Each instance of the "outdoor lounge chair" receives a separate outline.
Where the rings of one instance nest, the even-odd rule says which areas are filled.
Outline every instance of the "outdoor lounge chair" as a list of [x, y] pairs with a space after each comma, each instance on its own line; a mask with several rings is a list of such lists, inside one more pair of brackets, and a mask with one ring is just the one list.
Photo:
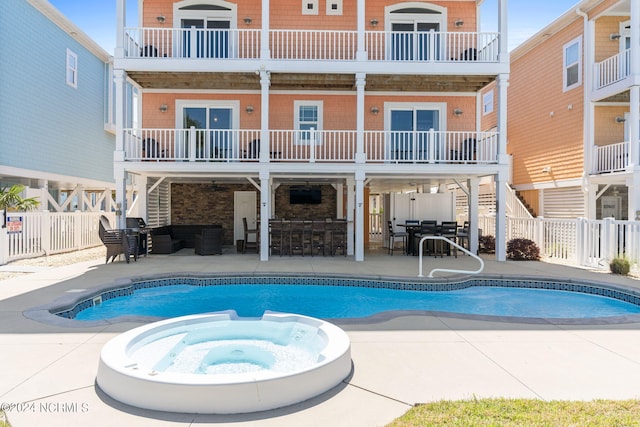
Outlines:
[[99, 237], [107, 249], [106, 259], [105, 263], [109, 263], [109, 258], [113, 262], [118, 255], [123, 254], [127, 263], [129, 263], [130, 258], [132, 255], [137, 262], [138, 250], [137, 236], [129, 234], [127, 229], [112, 229], [108, 219], [106, 216], [102, 215], [99, 222]]
[[195, 236], [195, 254], [202, 255], [222, 255], [222, 227], [216, 228], [206, 228], [202, 229], [201, 233]]

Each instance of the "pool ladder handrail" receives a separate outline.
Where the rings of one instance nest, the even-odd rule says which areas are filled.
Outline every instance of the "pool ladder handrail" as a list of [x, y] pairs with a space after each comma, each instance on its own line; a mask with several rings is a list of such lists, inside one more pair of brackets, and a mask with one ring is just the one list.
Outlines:
[[442, 240], [454, 246], [479, 261], [480, 265], [479, 269], [475, 270], [463, 270], [440, 268], [436, 268], [431, 270], [428, 277], [432, 278], [434, 272], [450, 272], [455, 273], [478, 274], [484, 269], [484, 262], [480, 257], [461, 246], [455, 242], [443, 236], [423, 236], [419, 243], [419, 268], [418, 277], [424, 277], [422, 270], [423, 270], [423, 242], [426, 240]]

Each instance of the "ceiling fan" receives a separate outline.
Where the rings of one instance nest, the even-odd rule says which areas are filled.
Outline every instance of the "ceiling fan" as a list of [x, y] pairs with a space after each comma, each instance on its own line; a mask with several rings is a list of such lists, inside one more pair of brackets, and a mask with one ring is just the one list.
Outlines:
[[211, 182], [210, 189], [214, 191], [221, 191], [226, 190], [226, 186], [215, 183], [217, 182], [213, 180]]

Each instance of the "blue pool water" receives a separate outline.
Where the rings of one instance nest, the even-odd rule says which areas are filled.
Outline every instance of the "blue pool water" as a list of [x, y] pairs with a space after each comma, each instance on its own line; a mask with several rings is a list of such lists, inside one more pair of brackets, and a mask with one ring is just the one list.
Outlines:
[[381, 312], [397, 310], [423, 310], [482, 315], [545, 318], [586, 318], [620, 316], [640, 313], [640, 306], [612, 298], [575, 292], [538, 289], [474, 286], [459, 290], [430, 292], [360, 287], [324, 286], [266, 285], [225, 285], [207, 286], [173, 285], [136, 290], [133, 295], [113, 298], [79, 312], [75, 318], [79, 320], [104, 320], [126, 315], [139, 316], [152, 316], [165, 318], [232, 309], [241, 317], [261, 317], [266, 310], [294, 313], [326, 319], [367, 317]]

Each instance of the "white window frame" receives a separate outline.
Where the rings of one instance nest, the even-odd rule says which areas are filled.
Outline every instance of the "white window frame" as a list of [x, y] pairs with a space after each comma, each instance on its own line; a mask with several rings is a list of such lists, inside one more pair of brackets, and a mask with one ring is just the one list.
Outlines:
[[482, 99], [483, 101], [483, 108], [482, 106], [483, 115], [491, 114], [494, 110], [494, 91], [492, 88], [491, 90], [484, 94]]
[[66, 84], [69, 86], [77, 89], [78, 83], [78, 57], [76, 53], [67, 48], [66, 51], [66, 70], [65, 74]]
[[[297, 100], [299, 101], [294, 101], [294, 127], [296, 134], [295, 143], [298, 145], [310, 145], [311, 141], [310, 140], [301, 138], [300, 125], [300, 117], [299, 113], [301, 107], [310, 106], [316, 107], [318, 116], [317, 124], [317, 128], [315, 128], [315, 131], [323, 131], [323, 101], [319, 100], [309, 101]], [[320, 145], [322, 141], [319, 134], [316, 134], [316, 138], [315, 145]]]
[[[317, 0], [302, 0], [301, 7], [302, 7], [301, 11], [302, 15], [318, 15], [319, 13], [319, 1]], [[309, 9], [308, 6], [312, 6]]]
[[[582, 45], [582, 37], [578, 37], [563, 45], [563, 91], [567, 91], [573, 89], [582, 85], [582, 64], [583, 60]], [[567, 76], [568, 70], [574, 66], [578, 66], [578, 77], [576, 82], [569, 85], [567, 80]], [[576, 61], [571, 63], [572, 64], [567, 64], [567, 51], [576, 45], [577, 45], [578, 57]]]

